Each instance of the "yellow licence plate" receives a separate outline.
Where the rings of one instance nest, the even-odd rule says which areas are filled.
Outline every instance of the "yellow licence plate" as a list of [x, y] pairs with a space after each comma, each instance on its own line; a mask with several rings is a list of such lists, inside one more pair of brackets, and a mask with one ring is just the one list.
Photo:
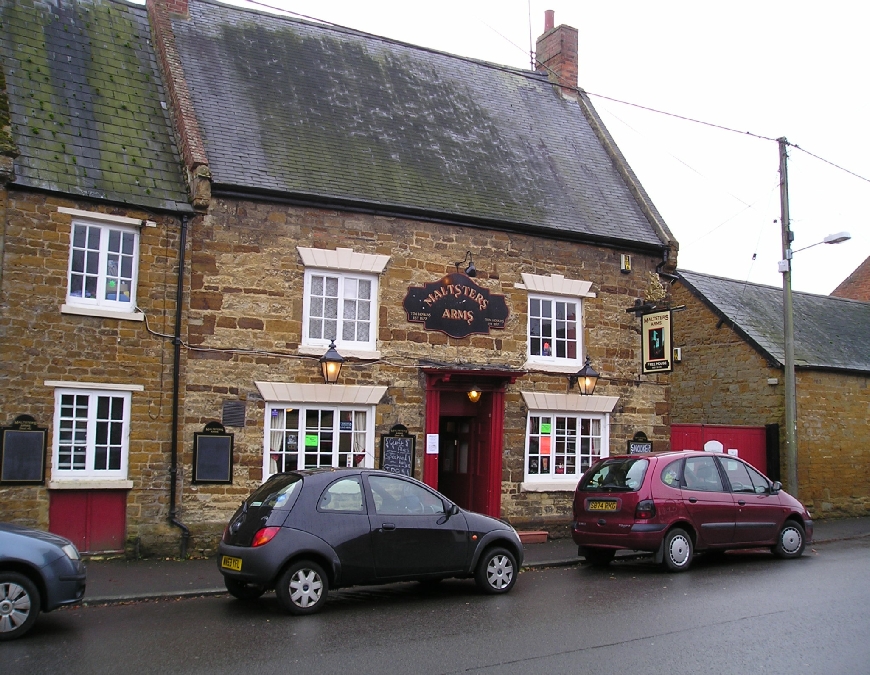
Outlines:
[[223, 556], [221, 562], [221, 567], [224, 568], [239, 572], [242, 568], [242, 559], [234, 557], [227, 556]]
[[587, 510], [592, 511], [617, 511], [617, 502], [614, 500], [590, 500], [588, 503]]

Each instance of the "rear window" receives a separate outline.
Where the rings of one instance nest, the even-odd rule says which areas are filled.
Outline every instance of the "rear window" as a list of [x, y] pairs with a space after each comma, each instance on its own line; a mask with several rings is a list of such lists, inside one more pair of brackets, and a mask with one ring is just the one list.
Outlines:
[[268, 480], [248, 498], [247, 503], [249, 507], [259, 507], [282, 508], [287, 506], [298, 491], [302, 484], [302, 477], [295, 474], [279, 474], [273, 476]]
[[639, 489], [642, 483], [649, 464], [648, 459], [636, 458], [616, 458], [606, 460], [595, 467], [584, 475], [579, 486], [580, 490], [595, 491], [635, 491]]

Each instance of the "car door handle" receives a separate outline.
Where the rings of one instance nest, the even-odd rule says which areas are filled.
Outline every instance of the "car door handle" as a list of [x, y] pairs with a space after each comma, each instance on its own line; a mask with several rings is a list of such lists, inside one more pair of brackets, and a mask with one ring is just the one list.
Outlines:
[[747, 503], [743, 500], [738, 500], [738, 504], [741, 506], [743, 506]]
[[694, 504], [695, 502], [696, 504], [698, 500], [695, 498], [689, 498], [689, 502]]
[[381, 527], [381, 531], [392, 531], [396, 529], [396, 528], [395, 524], [391, 523], [383, 523]]

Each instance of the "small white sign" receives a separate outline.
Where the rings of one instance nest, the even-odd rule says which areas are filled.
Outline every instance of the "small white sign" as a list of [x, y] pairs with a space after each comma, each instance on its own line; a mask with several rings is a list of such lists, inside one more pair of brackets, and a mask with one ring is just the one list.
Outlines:
[[738, 456], [738, 449], [734, 448], [729, 448], [727, 451], [728, 454], [732, 456]]
[[426, 439], [426, 454], [433, 455], [439, 454], [439, 434], [427, 434]]

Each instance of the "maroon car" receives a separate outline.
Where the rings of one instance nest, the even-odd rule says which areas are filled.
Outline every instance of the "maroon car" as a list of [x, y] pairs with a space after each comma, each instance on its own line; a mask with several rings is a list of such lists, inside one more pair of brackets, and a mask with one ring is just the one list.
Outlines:
[[771, 481], [750, 465], [735, 456], [697, 451], [682, 451], [637, 455], [614, 456], [600, 460], [584, 473], [576, 489], [574, 498], [572, 535], [581, 556], [595, 566], [607, 566], [619, 549], [654, 552], [656, 561], [672, 571], [682, 571], [688, 568], [696, 551], [722, 551], [728, 549], [769, 547], [780, 558], [795, 558], [801, 556], [807, 543], [812, 541], [813, 523], [810, 514], [799, 501], [783, 491], [780, 483]]

